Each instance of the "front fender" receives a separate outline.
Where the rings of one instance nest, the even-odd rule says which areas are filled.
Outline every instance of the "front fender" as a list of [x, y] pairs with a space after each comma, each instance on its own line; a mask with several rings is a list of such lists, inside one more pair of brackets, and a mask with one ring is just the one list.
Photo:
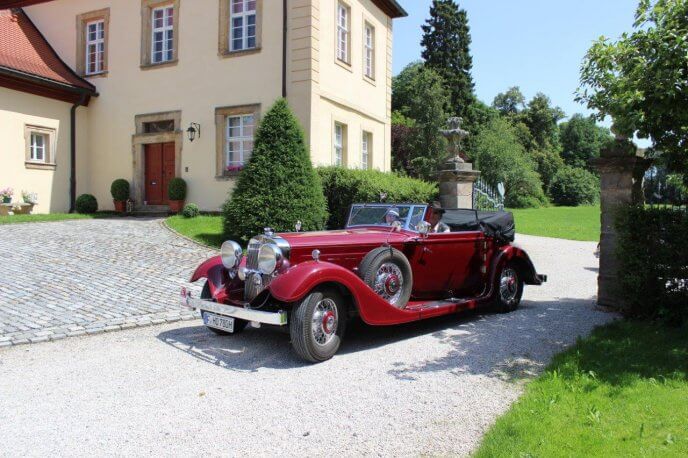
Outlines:
[[202, 278], [207, 278], [211, 296], [221, 302], [221, 298], [217, 296], [225, 294], [224, 287], [227, 280], [227, 274], [225, 270], [220, 256], [215, 256], [205, 261], [195, 270], [190, 279], [191, 284]]
[[420, 312], [401, 310], [391, 305], [379, 296], [353, 272], [338, 265], [332, 263], [320, 261], [308, 261], [293, 267], [283, 274], [279, 275], [271, 282], [269, 287], [271, 295], [276, 299], [283, 302], [295, 302], [301, 300], [311, 291], [320, 285], [328, 283], [336, 283], [347, 289], [350, 293], [361, 317], [364, 322], [371, 325], [387, 325], [415, 321], [420, 319]]

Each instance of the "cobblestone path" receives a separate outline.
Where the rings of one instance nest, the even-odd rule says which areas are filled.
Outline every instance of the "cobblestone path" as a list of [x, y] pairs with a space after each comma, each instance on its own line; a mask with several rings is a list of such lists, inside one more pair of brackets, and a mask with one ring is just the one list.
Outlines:
[[0, 347], [53, 340], [74, 336], [112, 331], [195, 318], [192, 312], [182, 310], [179, 305], [179, 289], [188, 279], [193, 269], [204, 259], [213, 255], [213, 251], [179, 237], [163, 227], [161, 219], [108, 219], [0, 225]]

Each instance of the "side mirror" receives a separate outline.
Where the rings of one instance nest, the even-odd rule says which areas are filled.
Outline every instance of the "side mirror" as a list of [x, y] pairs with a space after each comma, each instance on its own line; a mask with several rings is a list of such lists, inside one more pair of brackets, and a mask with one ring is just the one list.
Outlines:
[[295, 232], [300, 232], [302, 228], [302, 223], [299, 219], [295, 224]]
[[416, 226], [417, 229], [419, 233], [423, 236], [427, 236], [429, 233], [431, 228], [431, 224], [429, 222], [425, 221], [420, 221]]

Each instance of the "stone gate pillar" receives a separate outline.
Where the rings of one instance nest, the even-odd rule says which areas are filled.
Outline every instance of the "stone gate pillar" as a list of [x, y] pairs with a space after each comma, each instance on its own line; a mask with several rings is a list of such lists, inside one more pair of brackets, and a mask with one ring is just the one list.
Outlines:
[[617, 138], [614, 144], [601, 152], [601, 157], [593, 160], [592, 164], [599, 173], [601, 182], [601, 193], [600, 197], [601, 213], [600, 260], [598, 279], [598, 291], [597, 304], [604, 306], [618, 307], [622, 303], [618, 295], [618, 258], [616, 253], [617, 239], [617, 232], [614, 224], [616, 211], [620, 207], [642, 202], [642, 178], [651, 161], [636, 155], [637, 147], [630, 141], [625, 139]]
[[479, 171], [473, 170], [472, 164], [462, 161], [460, 162], [451, 160], [445, 163], [445, 169], [439, 171], [439, 182], [440, 202], [443, 208], [473, 208], [473, 185], [480, 175]]
[[448, 118], [448, 129], [440, 131], [448, 139], [448, 147], [449, 159], [438, 172], [439, 178], [440, 205], [445, 208], [473, 208], [473, 185], [480, 175], [479, 171], [473, 169], [473, 165], [462, 160], [461, 141], [470, 134], [461, 128], [462, 119], [458, 117]]

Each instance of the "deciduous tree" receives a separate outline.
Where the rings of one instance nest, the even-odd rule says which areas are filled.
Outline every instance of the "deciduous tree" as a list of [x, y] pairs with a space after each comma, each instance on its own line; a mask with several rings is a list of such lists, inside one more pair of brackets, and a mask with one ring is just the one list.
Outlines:
[[608, 116], [613, 117], [614, 131], [629, 138], [635, 134], [642, 138], [651, 138], [655, 150], [662, 151], [670, 170], [682, 173], [686, 182], [688, 181], [688, 0], [641, 0], [636, 15], [633, 32], [623, 34], [619, 40], [613, 41], [603, 37], [592, 45], [584, 60], [581, 73], [581, 86], [578, 91], [578, 100], [586, 103], [589, 108], [596, 110], [598, 119]]

